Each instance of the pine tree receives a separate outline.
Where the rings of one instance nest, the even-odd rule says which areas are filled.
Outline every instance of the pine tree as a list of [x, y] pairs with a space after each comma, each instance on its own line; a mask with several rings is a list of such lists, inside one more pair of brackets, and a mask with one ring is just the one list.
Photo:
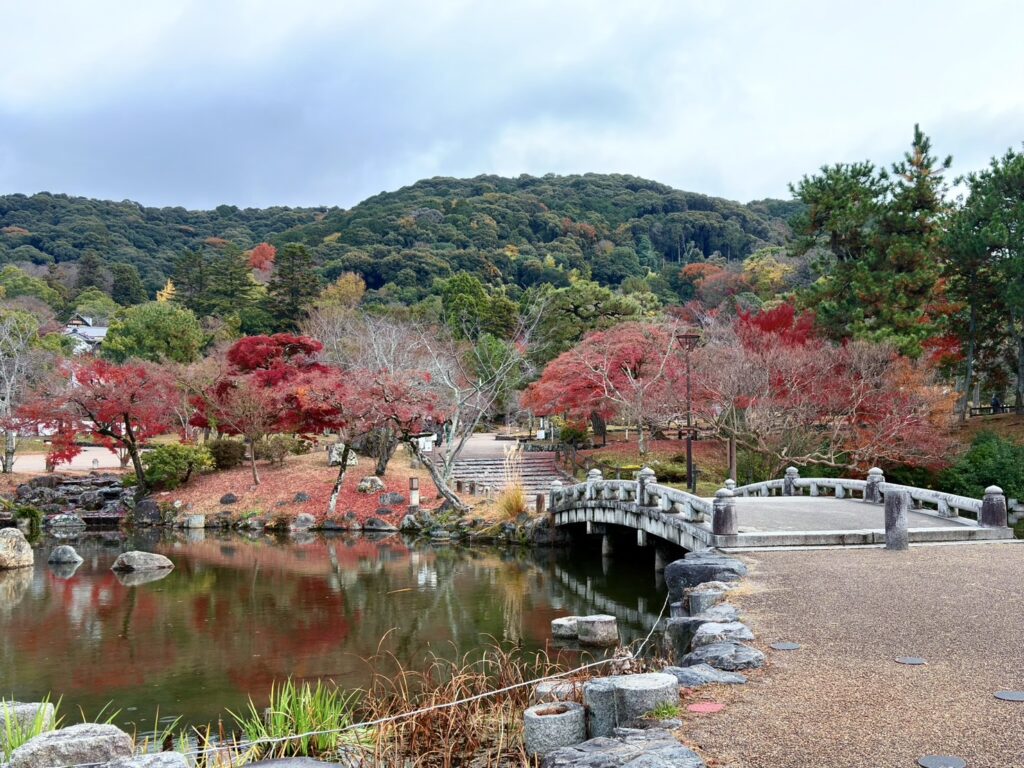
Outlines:
[[78, 269], [75, 289], [80, 292], [88, 288], [93, 287], [105, 290], [105, 282], [103, 274], [103, 266], [101, 258], [95, 251], [89, 250], [77, 261]]
[[267, 288], [267, 308], [282, 330], [296, 330], [299, 322], [304, 316], [307, 308], [318, 295], [320, 286], [318, 277], [311, 252], [302, 244], [289, 244], [277, 253], [273, 276]]
[[162, 303], [174, 301], [177, 293], [176, 288], [172, 280], [169, 277], [164, 288], [156, 292], [156, 301]]
[[137, 268], [132, 264], [118, 263], [111, 265], [110, 270], [112, 277], [112, 285], [111, 296], [119, 305], [128, 306], [145, 302], [148, 298], [146, 290], [142, 282]]

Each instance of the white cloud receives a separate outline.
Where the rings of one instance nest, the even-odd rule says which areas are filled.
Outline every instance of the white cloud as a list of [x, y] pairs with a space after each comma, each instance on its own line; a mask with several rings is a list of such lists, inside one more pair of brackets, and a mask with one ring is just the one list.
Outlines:
[[794, 0], [784, 3], [724, 2], [437, 2], [180, 0], [151, 3], [123, 0], [43, 0], [4, 8], [5, 65], [0, 71], [0, 157], [15, 158], [0, 165], [0, 191], [50, 190], [186, 204], [353, 203], [364, 195], [436, 174], [614, 171], [634, 173], [687, 189], [742, 199], [785, 194], [786, 184], [826, 163], [862, 159], [889, 162], [908, 144], [915, 121], [934, 134], [936, 151], [958, 157], [963, 171], [1024, 138], [1024, 48], [1018, 42], [1024, 7], [1012, 2], [868, 2], [852, 5]]

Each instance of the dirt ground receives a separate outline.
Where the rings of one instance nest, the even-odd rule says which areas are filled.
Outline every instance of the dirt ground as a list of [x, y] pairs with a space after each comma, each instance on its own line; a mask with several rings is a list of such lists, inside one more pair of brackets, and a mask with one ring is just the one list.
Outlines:
[[[1024, 703], [1001, 702], [992, 696], [998, 690], [1024, 690], [1024, 543], [915, 547], [901, 554], [878, 549], [856, 549], [752, 553], [745, 556], [752, 574], [738, 601], [769, 660], [764, 670], [753, 674], [748, 685], [702, 694], [728, 705], [716, 715], [688, 715], [683, 734], [717, 768], [882, 768], [917, 765], [917, 759], [925, 754], [958, 755], [972, 768], [1006, 768], [1024, 766]], [[767, 645], [782, 640], [801, 643], [802, 649], [792, 652], [772, 651]], [[925, 666], [902, 666], [893, 660], [906, 655], [926, 658]]]

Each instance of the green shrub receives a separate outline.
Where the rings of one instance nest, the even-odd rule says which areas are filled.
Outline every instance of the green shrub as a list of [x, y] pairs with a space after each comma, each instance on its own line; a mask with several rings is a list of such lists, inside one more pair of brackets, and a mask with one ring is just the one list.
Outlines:
[[559, 439], [562, 444], [570, 446], [579, 446], [587, 444], [589, 437], [589, 431], [586, 422], [576, 422], [568, 421], [560, 427]]
[[265, 439], [255, 444], [255, 457], [259, 460], [266, 460], [273, 464], [283, 463], [285, 457], [290, 454], [299, 455], [309, 452], [311, 447], [309, 442], [294, 435], [277, 434]]
[[1008, 498], [1024, 499], [1024, 447], [990, 432], [982, 432], [976, 436], [969, 450], [951, 467], [942, 473], [941, 486], [944, 490], [975, 498], [982, 498], [985, 488], [993, 484], [1001, 487]]
[[213, 457], [207, 447], [178, 443], [161, 444], [143, 455], [143, 464], [147, 481], [155, 488], [169, 490], [177, 487], [188, 481], [193, 473], [214, 469]]
[[246, 455], [246, 445], [241, 440], [226, 438], [217, 438], [206, 442], [205, 445], [212, 457], [216, 470], [226, 470], [234, 468], [242, 464]]

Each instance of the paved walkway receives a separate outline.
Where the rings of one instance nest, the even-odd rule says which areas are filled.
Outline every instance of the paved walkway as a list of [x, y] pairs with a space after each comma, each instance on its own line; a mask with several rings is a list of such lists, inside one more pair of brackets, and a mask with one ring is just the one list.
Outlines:
[[[884, 531], [884, 506], [853, 499], [836, 499], [832, 497], [762, 497], [736, 498], [736, 505], [740, 533], [778, 531], [831, 531], [875, 529]], [[954, 524], [949, 519], [913, 511], [908, 514], [908, 528], [933, 527], [947, 527]]]
[[[69, 463], [62, 464], [58, 467], [58, 471], [74, 470], [79, 471], [88, 471], [94, 468], [92, 463], [95, 458], [98, 464], [97, 468], [103, 470], [121, 468], [116, 455], [107, 449], [96, 447], [86, 447]], [[16, 453], [14, 469], [19, 473], [42, 473], [46, 471], [45, 463], [46, 453]]]
[[[745, 686], [711, 694], [728, 705], [724, 712], [710, 716], [688, 715], [683, 732], [722, 768], [910, 768], [924, 754], [959, 754], [971, 768], [1024, 767], [1024, 705], [997, 701], [993, 691], [1024, 688], [1024, 545], [1010, 543], [915, 547], [903, 554], [874, 549], [764, 552], [742, 556], [751, 565], [750, 592], [738, 599], [770, 663]], [[786, 653], [768, 650], [767, 644], [784, 640], [802, 643], [802, 650]], [[922, 656], [929, 664], [919, 667], [898, 666], [892, 659], [906, 655]]]

